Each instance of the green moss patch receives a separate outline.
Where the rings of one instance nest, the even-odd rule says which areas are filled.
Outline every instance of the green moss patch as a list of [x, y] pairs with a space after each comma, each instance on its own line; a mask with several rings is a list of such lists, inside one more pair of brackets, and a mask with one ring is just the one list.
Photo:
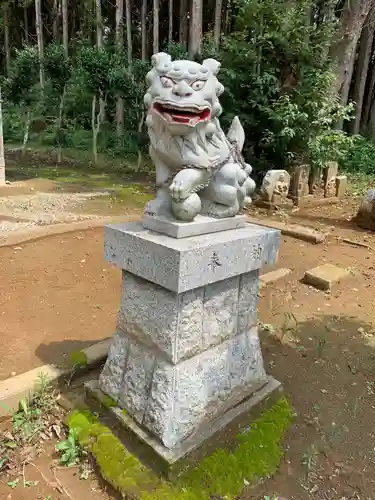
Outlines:
[[77, 368], [82, 368], [87, 366], [88, 362], [87, 356], [84, 352], [79, 350], [80, 351], [74, 351], [70, 353], [69, 358], [69, 362], [72, 367], [76, 369]]
[[68, 427], [75, 430], [81, 446], [93, 454], [103, 477], [124, 495], [129, 495], [142, 500], [208, 500], [213, 496], [224, 496], [229, 500], [233, 499], [241, 493], [246, 482], [252, 483], [257, 479], [274, 473], [279, 465], [283, 454], [280, 442], [293, 417], [293, 411], [288, 401], [283, 398], [275, 405], [258, 419], [244, 432], [236, 435], [236, 445], [232, 452], [221, 448], [205, 459], [194, 469], [189, 470], [181, 476], [176, 484], [172, 485], [158, 477], [125, 448], [119, 439], [105, 426], [101, 425], [96, 417], [88, 411], [74, 411], [65, 419]]

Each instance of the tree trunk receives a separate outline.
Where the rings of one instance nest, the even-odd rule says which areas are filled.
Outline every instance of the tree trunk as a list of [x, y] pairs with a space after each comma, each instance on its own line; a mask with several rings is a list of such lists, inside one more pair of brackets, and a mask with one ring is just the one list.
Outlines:
[[127, 54], [128, 66], [130, 70], [132, 66], [132, 28], [131, 13], [131, 9], [130, 0], [125, 0], [126, 14], [126, 22], [127, 44]]
[[8, 11], [8, 4], [5, 4], [3, 9], [4, 21], [4, 46], [6, 62], [6, 69], [7, 75], [9, 75], [11, 62], [10, 46], [9, 39], [9, 32]]
[[188, 43], [188, 37], [189, 19], [188, 4], [188, 0], [180, 0], [180, 13], [179, 18], [180, 16], [179, 37], [179, 43], [187, 47]]
[[38, 50], [40, 70], [40, 85], [43, 92], [45, 84], [44, 71], [44, 46], [43, 25], [41, 9], [41, 0], [35, 0], [36, 27], [37, 36], [38, 44]]
[[142, 40], [141, 57], [142, 61], [146, 61], [147, 59], [147, 0], [142, 0], [141, 13], [141, 34]]
[[62, 10], [63, 32], [63, 41], [64, 51], [67, 58], [68, 58], [69, 54], [69, 39], [68, 18], [68, 0], [62, 0]]
[[153, 53], [155, 54], [159, 52], [159, 0], [153, 0]]
[[96, 21], [97, 27], [96, 31], [97, 35], [97, 46], [100, 50], [103, 46], [103, 28], [102, 15], [101, 0], [96, 0]]
[[[123, 0], [116, 0], [116, 42], [117, 50], [120, 57], [123, 50], [124, 39], [123, 41], [123, 23], [124, 5]], [[124, 104], [123, 99], [119, 96], [117, 96], [116, 109], [116, 124], [117, 138], [120, 139], [123, 134], [124, 110]]]
[[23, 9], [24, 19], [24, 28], [25, 44], [28, 45], [29, 39], [28, 19], [28, 11], [26, 5]]
[[369, 65], [373, 43], [375, 27], [374, 22], [375, 21], [374, 10], [371, 10], [364, 24], [360, 40], [359, 53], [356, 69], [353, 95], [353, 99], [356, 104], [355, 118], [351, 125], [353, 135], [354, 134], [358, 134], [360, 130], [365, 88], [367, 79]]
[[5, 173], [5, 156], [4, 151], [3, 132], [3, 122], [2, 107], [2, 103], [1, 88], [0, 90], [0, 186], [4, 186], [6, 184]]
[[191, 17], [190, 29], [189, 44], [189, 57], [194, 57], [195, 55], [200, 53], [202, 40], [202, 30], [203, 8], [203, 4], [202, 0], [192, 0]]
[[[368, 72], [369, 77], [369, 81], [367, 89], [365, 92], [365, 100], [363, 108], [362, 118], [361, 125], [363, 127], [367, 127], [368, 125], [371, 108], [372, 106], [375, 87], [375, 66], [374, 61], [370, 61], [370, 68]], [[372, 51], [374, 53], [374, 46]]]
[[173, 0], [169, 0], [169, 21], [168, 40], [168, 41], [170, 45], [173, 41]]
[[343, 105], [347, 104], [355, 59], [357, 46], [364, 22], [369, 13], [373, 0], [358, 0], [354, 2], [351, 0], [346, 0], [341, 16], [341, 25], [336, 42], [331, 46], [330, 56], [337, 62], [338, 67], [336, 80], [332, 90], [336, 93], [340, 93], [340, 101]]
[[27, 145], [29, 137], [29, 133], [31, 121], [31, 116], [30, 109], [28, 109], [27, 112], [27, 114], [25, 122], [24, 133], [22, 151], [22, 156], [25, 156], [27, 148]]
[[216, 49], [218, 49], [220, 45], [221, 30], [222, 10], [223, 0], [216, 0], [215, 7], [214, 31], [214, 37], [215, 45]]
[[59, 9], [58, 0], [53, 0], [53, 21], [52, 25], [53, 39], [55, 43], [57, 43], [59, 38]]
[[61, 136], [61, 132], [63, 120], [64, 111], [64, 107], [66, 92], [66, 85], [64, 85], [63, 91], [61, 96], [60, 98], [59, 113], [56, 124], [56, 134], [58, 138], [57, 160], [57, 163], [61, 164], [62, 158], [62, 151]]
[[[103, 46], [103, 30], [102, 13], [101, 0], [96, 0], [96, 20], [97, 28], [96, 32], [97, 36], [97, 48], [102, 50]], [[102, 95], [100, 95], [99, 101], [99, 105], [100, 109], [99, 114], [100, 116], [104, 116], [105, 112], [105, 107], [104, 100]], [[96, 105], [96, 100], [95, 102], [95, 107]]]
[[96, 116], [96, 95], [94, 95], [92, 102], [92, 119], [93, 145], [93, 150], [94, 162], [97, 166], [98, 162], [97, 140], [100, 130], [102, 124], [104, 120], [106, 101], [102, 98], [103, 106], [100, 101], [99, 112]]

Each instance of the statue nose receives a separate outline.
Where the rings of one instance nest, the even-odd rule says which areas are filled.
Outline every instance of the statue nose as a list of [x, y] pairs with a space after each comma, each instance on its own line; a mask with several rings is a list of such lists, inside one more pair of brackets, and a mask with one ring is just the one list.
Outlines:
[[191, 96], [193, 92], [190, 86], [184, 81], [182, 81], [175, 85], [173, 91], [174, 94], [179, 96], [182, 97], [187, 97]]

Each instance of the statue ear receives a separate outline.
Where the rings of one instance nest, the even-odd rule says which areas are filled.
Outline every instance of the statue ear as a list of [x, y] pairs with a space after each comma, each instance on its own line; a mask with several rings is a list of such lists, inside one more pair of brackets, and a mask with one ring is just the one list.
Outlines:
[[172, 60], [170, 55], [162, 52], [159, 53], [155, 54], [154, 54], [151, 59], [152, 65], [155, 67], [160, 68], [169, 67], [171, 63]]
[[202, 66], [208, 69], [213, 75], [217, 75], [221, 66], [221, 63], [214, 59], [210, 58], [203, 61]]

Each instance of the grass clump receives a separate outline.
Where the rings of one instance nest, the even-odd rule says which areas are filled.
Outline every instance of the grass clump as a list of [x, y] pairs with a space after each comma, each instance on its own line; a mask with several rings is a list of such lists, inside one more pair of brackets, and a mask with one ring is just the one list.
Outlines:
[[95, 458], [103, 477], [124, 495], [132, 495], [141, 500], [208, 500], [213, 496], [224, 496], [229, 500], [241, 494], [245, 484], [253, 482], [257, 479], [274, 473], [279, 465], [283, 452], [280, 442], [293, 417], [292, 409], [287, 399], [281, 399], [276, 405], [251, 424], [251, 428], [236, 436], [236, 445], [232, 452], [221, 448], [205, 459], [194, 469], [189, 470], [181, 476], [176, 484], [172, 485], [159, 478], [151, 471], [143, 466], [141, 462], [127, 450], [109, 428], [102, 425], [94, 415], [87, 411], [75, 411], [68, 416], [66, 422], [69, 429], [75, 432], [80, 446], [92, 454]]

